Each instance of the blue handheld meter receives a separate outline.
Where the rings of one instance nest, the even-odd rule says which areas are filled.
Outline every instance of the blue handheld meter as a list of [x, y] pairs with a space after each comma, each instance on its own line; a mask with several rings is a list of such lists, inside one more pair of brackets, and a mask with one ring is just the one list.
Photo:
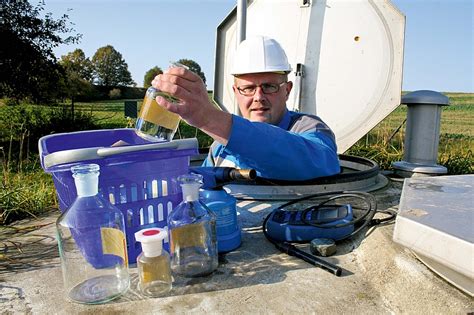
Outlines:
[[[316, 207], [308, 210], [292, 211], [287, 211], [278, 209], [273, 211], [270, 215], [266, 223], [266, 231], [270, 237], [277, 241], [296, 242], [305, 242], [310, 241], [316, 238], [329, 238], [337, 241], [343, 239], [349, 235], [354, 231], [354, 225], [350, 223], [353, 221], [353, 212], [350, 203], [342, 206], [328, 206]], [[304, 220], [301, 215], [305, 215]]]

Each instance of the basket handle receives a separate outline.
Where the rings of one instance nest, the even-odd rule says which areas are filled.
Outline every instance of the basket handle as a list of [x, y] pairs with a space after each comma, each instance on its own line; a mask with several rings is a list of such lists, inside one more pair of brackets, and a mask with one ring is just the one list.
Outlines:
[[198, 149], [198, 140], [195, 138], [191, 138], [189, 139], [183, 139], [175, 140], [168, 142], [163, 142], [146, 144], [129, 146], [111, 147], [101, 148], [97, 150], [97, 155], [103, 157], [110, 156], [118, 154], [141, 151], [155, 150], [160, 149]]

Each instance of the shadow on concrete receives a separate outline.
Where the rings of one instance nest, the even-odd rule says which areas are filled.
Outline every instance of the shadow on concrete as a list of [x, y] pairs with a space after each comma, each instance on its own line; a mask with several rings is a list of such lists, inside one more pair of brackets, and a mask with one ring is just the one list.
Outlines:
[[59, 256], [57, 244], [55, 237], [54, 226], [55, 216], [51, 216], [52, 212], [49, 212], [35, 219], [23, 220], [12, 225], [0, 227], [0, 276], [10, 273], [15, 273], [56, 267], [59, 266]]

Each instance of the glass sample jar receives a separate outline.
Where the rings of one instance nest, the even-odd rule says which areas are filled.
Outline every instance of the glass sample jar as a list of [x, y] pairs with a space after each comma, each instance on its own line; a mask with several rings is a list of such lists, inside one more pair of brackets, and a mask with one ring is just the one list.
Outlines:
[[197, 174], [190, 174], [177, 177], [182, 188], [183, 196], [183, 200], [170, 214], [168, 218], [168, 227], [170, 231], [171, 269], [174, 273], [186, 277], [195, 277], [208, 275], [214, 271], [218, 266], [217, 242], [216, 237], [216, 216], [212, 211], [199, 200], [199, 189], [202, 185], [202, 176]]
[[135, 233], [135, 239], [142, 244], [142, 252], [137, 258], [137, 263], [139, 278], [139, 289], [144, 295], [152, 297], [158, 297], [169, 292], [172, 287], [172, 281], [170, 265], [170, 257], [167, 251], [163, 250], [163, 240], [168, 239], [168, 234], [165, 229], [155, 228], [151, 228], [141, 230]]
[[179, 115], [173, 113], [158, 105], [155, 98], [159, 95], [166, 97], [161, 92], [153, 87], [149, 87], [146, 92], [135, 126], [137, 134], [145, 140], [156, 142], [163, 141], [171, 141], [176, 133], [179, 123], [181, 119]]
[[[136, 133], [145, 140], [157, 142], [164, 141], [171, 141], [175, 135], [181, 119], [179, 115], [173, 113], [158, 105], [155, 98], [159, 95], [173, 101], [178, 101], [172, 97], [161, 92], [157, 89], [153, 87], [148, 87], [135, 125]], [[189, 70], [188, 66], [175, 62], [171, 62], [170, 67], [181, 67]]]
[[99, 165], [95, 164], [78, 165], [71, 168], [77, 191], [77, 197], [71, 205], [56, 221], [57, 235], [64, 285], [69, 299], [75, 302], [89, 304], [97, 304], [106, 302], [116, 298], [126, 292], [130, 284], [126, 243], [126, 235], [123, 215], [119, 209], [112, 205], [98, 193]]

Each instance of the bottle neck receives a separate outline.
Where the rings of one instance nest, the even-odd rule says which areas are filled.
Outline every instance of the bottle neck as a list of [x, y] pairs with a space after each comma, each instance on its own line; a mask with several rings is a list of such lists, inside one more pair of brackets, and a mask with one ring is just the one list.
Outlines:
[[99, 174], [97, 173], [90, 173], [92, 174], [88, 174], [74, 175], [74, 179], [76, 187], [77, 194], [79, 197], [83, 197], [94, 196], [98, 194], [98, 182]]
[[162, 240], [157, 240], [159, 241], [149, 242], [142, 242], [141, 244], [143, 253], [145, 257], [156, 257], [161, 255], [162, 253]]
[[182, 184], [183, 200], [187, 202], [191, 202], [199, 200], [199, 189], [201, 185], [200, 183], [191, 183], [189, 184]]

